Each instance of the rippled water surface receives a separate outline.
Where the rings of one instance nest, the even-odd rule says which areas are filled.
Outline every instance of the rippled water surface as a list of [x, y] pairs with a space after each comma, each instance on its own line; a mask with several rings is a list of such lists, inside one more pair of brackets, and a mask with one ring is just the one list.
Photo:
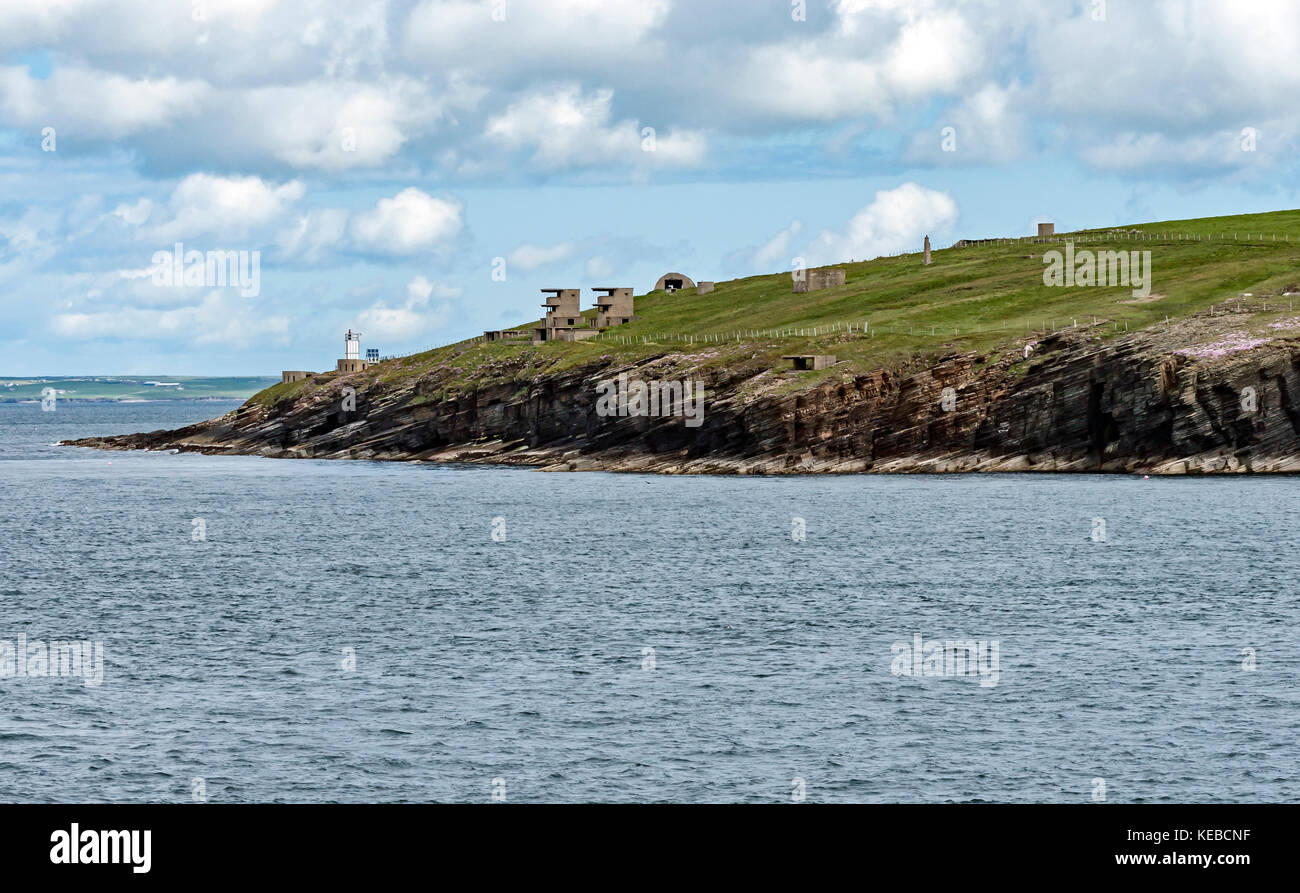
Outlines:
[[[214, 801], [488, 801], [499, 778], [510, 801], [789, 801], [800, 778], [809, 801], [1088, 801], [1101, 778], [1109, 801], [1300, 801], [1300, 712], [1296, 524], [1300, 478], [1143, 479], [1139, 476], [833, 477], [774, 478], [559, 474], [493, 468], [101, 452], [50, 445], [61, 438], [179, 426], [226, 411], [233, 403], [76, 406], [0, 405], [0, 640], [90, 639], [104, 642], [103, 684], [65, 677], [0, 677], [0, 799], [8, 801], [189, 801], [195, 777]], [[916, 637], [998, 642], [998, 677], [894, 675], [894, 650]], [[805, 519], [806, 540], [792, 539], [793, 518]], [[1105, 519], [1106, 541], [1093, 541], [1094, 518]], [[505, 542], [493, 541], [493, 518], [504, 519]], [[194, 519], [203, 518], [207, 540], [193, 540]]]

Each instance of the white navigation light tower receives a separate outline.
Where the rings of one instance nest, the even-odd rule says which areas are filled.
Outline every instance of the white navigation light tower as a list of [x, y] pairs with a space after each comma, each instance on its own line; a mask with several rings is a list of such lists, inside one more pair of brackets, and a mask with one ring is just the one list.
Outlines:
[[341, 373], [351, 373], [363, 371], [367, 364], [360, 359], [360, 341], [361, 333], [356, 333], [349, 329], [345, 336], [345, 356], [337, 361], [337, 371]]

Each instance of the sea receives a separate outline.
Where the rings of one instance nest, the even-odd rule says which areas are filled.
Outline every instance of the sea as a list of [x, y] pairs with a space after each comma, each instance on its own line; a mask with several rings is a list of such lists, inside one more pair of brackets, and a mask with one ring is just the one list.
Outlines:
[[772, 477], [559, 473], [496, 467], [100, 451], [55, 445], [68, 438], [173, 428], [227, 412], [235, 402], [0, 404], [0, 800], [11, 802], [1300, 802], [1300, 564], [1294, 544], [1300, 479], [1282, 476], [1155, 478], [1132, 475], [806, 476]]

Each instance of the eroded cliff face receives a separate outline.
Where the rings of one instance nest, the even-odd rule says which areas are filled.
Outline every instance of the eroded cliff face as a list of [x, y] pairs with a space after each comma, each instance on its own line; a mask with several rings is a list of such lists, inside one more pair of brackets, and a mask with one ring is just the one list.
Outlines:
[[[184, 429], [77, 441], [76, 445], [113, 449], [168, 449], [278, 457], [487, 462], [536, 466], [549, 470], [616, 470], [679, 473], [943, 472], [980, 471], [1134, 471], [1154, 473], [1285, 472], [1300, 470], [1300, 338], [1281, 330], [1265, 338], [1244, 338], [1240, 330], [1249, 317], [1222, 314], [1115, 337], [1085, 328], [1039, 338], [1025, 359], [1022, 341], [992, 356], [952, 355], [919, 372], [783, 373], [743, 358], [702, 375], [692, 368], [697, 359], [669, 352], [632, 366], [615, 366], [608, 360], [527, 381], [479, 386], [450, 399], [435, 399], [446, 383], [437, 374], [386, 384], [355, 375], [337, 378], [271, 408], [249, 403], [229, 415]], [[682, 417], [602, 417], [597, 414], [597, 383], [621, 373], [644, 380], [703, 379], [707, 390], [703, 424], [690, 428]], [[356, 387], [356, 410], [343, 411], [343, 387]]]

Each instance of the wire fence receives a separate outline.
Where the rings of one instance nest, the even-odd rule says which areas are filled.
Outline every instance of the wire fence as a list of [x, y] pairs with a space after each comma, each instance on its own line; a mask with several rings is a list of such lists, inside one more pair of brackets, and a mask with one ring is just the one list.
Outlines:
[[834, 336], [874, 339], [895, 335], [926, 335], [938, 337], [1017, 333], [1040, 334], [1112, 323], [1127, 330], [1127, 323], [1094, 317], [1085, 318], [1053, 319], [1025, 321], [1023, 330], [1018, 323], [1002, 323], [970, 326], [926, 325], [909, 322], [889, 322], [833, 323], [818, 326], [735, 330], [723, 333], [651, 333], [629, 336], [606, 332], [590, 341], [619, 343], [623, 345], [677, 343], [688, 345], [732, 343], [758, 339], [777, 340], [807, 339]]
[[437, 345], [422, 349], [400, 354], [382, 355], [377, 362], [382, 363], [403, 359], [441, 349], [453, 348], [472, 345], [483, 340], [483, 336], [472, 336], [461, 340], [441, 345]]
[[[1212, 233], [1153, 232], [1140, 230], [1108, 230], [1077, 233], [1065, 233], [1046, 236], [1033, 236], [985, 239], [961, 239], [954, 243], [950, 248], [962, 249], [988, 245], [997, 246], [1026, 245], [1038, 243], [1058, 244], [1075, 243], [1093, 243], [1123, 241], [1132, 242], [1186, 242], [1289, 243], [1289, 234], [1282, 234], [1281, 238], [1276, 234], [1226, 232]], [[920, 255], [921, 251], [905, 253]]]
[[[757, 339], [778, 340], [804, 340], [829, 337], [877, 339], [897, 335], [943, 337], [954, 337], [988, 335], [1042, 337], [1055, 333], [1089, 329], [1118, 334], [1130, 331], [1129, 321], [1089, 315], [1085, 317], [1033, 319], [961, 326], [938, 324], [923, 324], [912, 321], [865, 320], [827, 323], [815, 326], [795, 326], [760, 329], [736, 329], [728, 332], [710, 333], [661, 332], [626, 335], [612, 329], [586, 340], [599, 343], [616, 343], [620, 345], [647, 345], [667, 344], [698, 345], [734, 343]], [[1264, 298], [1257, 301], [1229, 300], [1208, 306], [1209, 316], [1266, 312], [1295, 311], [1295, 299], [1300, 293], [1282, 293], [1281, 300]], [[403, 359], [437, 349], [467, 347], [484, 341], [481, 335], [434, 348], [380, 357], [380, 363]], [[528, 340], [511, 340], [504, 344], [527, 344]], [[1167, 314], [1162, 323], [1168, 327], [1173, 325]], [[1247, 299], [1257, 296], [1243, 293]]]
[[[649, 333], [630, 336], [607, 330], [592, 341], [614, 341], [621, 344], [645, 344], [668, 343], [699, 344], [737, 342], [754, 339], [804, 339], [839, 335], [873, 338], [905, 334], [909, 336], [924, 335], [940, 337], [991, 334], [1017, 334], [1042, 335], [1075, 329], [1110, 327], [1117, 331], [1129, 331], [1129, 321], [1091, 315], [1059, 318], [1027, 319], [961, 326], [885, 320], [854, 322], [838, 322], [814, 326], [767, 329], [740, 329], [722, 333]], [[1283, 293], [1282, 300], [1263, 299], [1256, 302], [1233, 300], [1209, 305], [1209, 316], [1263, 312], [1295, 311], [1295, 300], [1300, 294]], [[1173, 324], [1166, 314], [1164, 325]]]

